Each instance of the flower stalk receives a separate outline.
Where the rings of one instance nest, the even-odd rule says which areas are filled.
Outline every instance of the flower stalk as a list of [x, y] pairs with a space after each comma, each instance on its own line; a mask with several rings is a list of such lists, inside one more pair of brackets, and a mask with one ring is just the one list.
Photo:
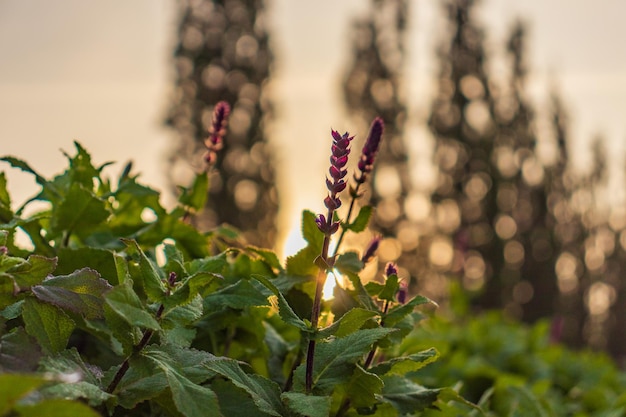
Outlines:
[[[325, 179], [329, 193], [324, 202], [327, 209], [326, 216], [320, 213], [316, 219], [317, 226], [324, 235], [323, 244], [319, 258], [320, 266], [317, 277], [315, 294], [311, 316], [311, 325], [313, 329], [317, 329], [320, 313], [323, 288], [327, 277], [327, 271], [332, 268], [334, 259], [329, 257], [329, 248], [331, 236], [339, 230], [339, 222], [333, 221], [335, 211], [342, 205], [339, 195], [347, 186], [345, 179], [347, 172], [346, 166], [350, 152], [350, 144], [354, 137], [347, 132], [341, 135], [337, 131], [331, 130], [333, 141], [331, 148], [330, 166], [329, 171], [330, 178]], [[310, 392], [313, 384], [313, 365], [315, 346], [315, 339], [310, 339], [308, 346], [306, 364], [305, 386], [306, 392]]]
[[[348, 225], [350, 222], [350, 218], [354, 209], [356, 200], [361, 197], [360, 190], [361, 185], [365, 183], [368, 176], [372, 171], [376, 156], [379, 150], [380, 144], [384, 130], [384, 122], [380, 117], [376, 117], [371, 124], [368, 136], [362, 149], [359, 161], [357, 165], [358, 173], [354, 174], [353, 178], [356, 184], [354, 187], [350, 187], [351, 200], [345, 220]], [[347, 229], [343, 228], [339, 237], [332, 257], [335, 257], [346, 233]]]

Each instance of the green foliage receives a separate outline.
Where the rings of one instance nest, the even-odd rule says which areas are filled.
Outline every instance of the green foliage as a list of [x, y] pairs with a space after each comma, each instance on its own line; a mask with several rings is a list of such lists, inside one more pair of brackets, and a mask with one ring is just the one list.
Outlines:
[[[0, 415], [127, 416], [359, 416], [623, 416], [626, 405], [626, 379], [605, 357], [587, 352], [575, 353], [548, 343], [546, 324], [529, 329], [508, 322], [496, 315], [450, 320], [435, 317], [418, 326], [425, 316], [415, 309], [431, 302], [418, 294], [404, 303], [398, 303], [399, 279], [393, 274], [383, 282], [361, 283], [360, 274], [364, 266], [356, 252], [341, 253], [326, 262], [320, 256], [325, 237], [316, 227], [314, 213], [303, 212], [302, 231], [308, 245], [283, 265], [273, 251], [245, 245], [233, 230], [224, 227], [202, 234], [188, 223], [189, 215], [203, 206], [207, 178], [197, 178], [190, 190], [182, 190], [179, 205], [168, 211], [160, 205], [158, 192], [138, 183], [127, 164], [115, 186], [101, 175], [105, 166], [93, 167], [89, 154], [77, 144], [77, 154], [69, 159], [69, 169], [49, 180], [15, 157], [3, 160], [35, 176], [41, 190], [34, 198], [48, 203], [41, 211], [25, 216], [26, 204], [13, 211], [4, 173], [0, 175]], [[322, 327], [312, 326], [311, 314], [317, 280], [330, 272], [343, 275], [349, 283], [336, 287], [334, 301], [321, 303]], [[372, 210], [362, 208], [353, 223], [341, 226], [352, 233], [363, 231]], [[307, 349], [314, 345], [311, 388], [307, 390]], [[15, 236], [19, 228], [30, 238], [33, 250], [23, 249]]]
[[[409, 334], [421, 317], [414, 309], [429, 300], [418, 296], [402, 305], [396, 301], [397, 276], [381, 287], [362, 285], [359, 276], [364, 266], [356, 252], [339, 253], [332, 259], [332, 270], [347, 277], [353, 285], [336, 290], [342, 296], [321, 306], [326, 327], [313, 326], [310, 320], [317, 276], [331, 268], [320, 256], [325, 238], [316, 226], [314, 213], [304, 211], [301, 231], [308, 245], [283, 265], [272, 250], [247, 246], [233, 229], [222, 227], [207, 233], [198, 232], [189, 222], [191, 216], [204, 207], [208, 186], [207, 175], [199, 175], [189, 189], [182, 189], [177, 206], [169, 210], [160, 205], [158, 192], [138, 182], [129, 163], [114, 182], [103, 176], [107, 164], [96, 166], [87, 151], [76, 143], [76, 155], [68, 155], [68, 169], [48, 179], [19, 159], [7, 156], [1, 160], [33, 176], [42, 190], [14, 211], [4, 173], [0, 173], [0, 386], [0, 415], [127, 416], [249, 416], [412, 415], [448, 401], [464, 401], [440, 390], [419, 386], [421, 368], [438, 358], [436, 350], [397, 356], [392, 347]], [[344, 231], [354, 233], [364, 231], [373, 211], [366, 205], [351, 223], [341, 223]], [[316, 343], [312, 390], [305, 389], [305, 359], [308, 342]], [[23, 249], [24, 242], [15, 239], [19, 228], [30, 241], [32, 249]], [[26, 210], [33, 201], [40, 201], [39, 210]]]

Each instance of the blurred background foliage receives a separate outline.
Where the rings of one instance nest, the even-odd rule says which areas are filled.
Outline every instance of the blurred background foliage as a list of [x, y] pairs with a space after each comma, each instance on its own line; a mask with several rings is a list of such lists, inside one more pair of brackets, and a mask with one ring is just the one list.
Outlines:
[[[379, 251], [379, 262], [398, 262], [401, 276], [410, 281], [411, 289], [437, 300], [444, 311], [449, 307], [450, 287], [458, 287], [468, 295], [470, 312], [498, 309], [508, 317], [534, 323], [541, 319], [550, 319], [551, 339], [573, 346], [605, 350], [622, 364], [626, 355], [626, 285], [623, 277], [626, 266], [626, 212], [598, 205], [597, 189], [607, 183], [606, 153], [601, 140], [594, 141], [593, 167], [586, 176], [573, 175], [569, 157], [571, 153], [566, 106], [555, 87], [550, 112], [540, 120], [527, 95], [525, 80], [530, 65], [525, 58], [527, 25], [522, 21], [515, 22], [500, 46], [506, 57], [506, 67], [496, 74], [488, 72], [484, 29], [475, 18], [476, 0], [443, 0], [447, 29], [437, 48], [438, 85], [427, 122], [435, 141], [432, 161], [437, 178], [429, 189], [411, 183], [407, 148], [413, 139], [406, 134], [406, 50], [409, 0], [370, 0], [369, 13], [349, 23], [350, 45], [348, 65], [340, 76], [346, 110], [361, 132], [378, 115], [385, 120], [386, 130], [368, 199], [376, 209], [371, 232], [385, 237]], [[218, 161], [216, 174], [211, 178], [209, 207], [193, 220], [204, 229], [225, 222], [239, 228], [254, 245], [271, 246], [276, 243], [278, 199], [266, 123], [272, 116], [272, 101], [265, 88], [272, 71], [271, 34], [266, 22], [263, 0], [188, 0], [180, 2], [179, 42], [175, 50], [176, 88], [167, 122], [179, 135], [170, 160], [172, 183], [182, 183], [202, 162], [198, 160], [214, 103], [224, 99], [234, 106], [225, 151]], [[480, 328], [486, 331], [489, 321], [487, 317]]]

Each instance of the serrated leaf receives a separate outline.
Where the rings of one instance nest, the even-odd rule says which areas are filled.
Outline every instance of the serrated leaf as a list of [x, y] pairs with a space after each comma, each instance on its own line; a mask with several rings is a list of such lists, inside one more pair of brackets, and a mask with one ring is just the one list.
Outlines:
[[382, 392], [382, 397], [384, 401], [390, 403], [401, 414], [412, 414], [425, 409], [432, 407], [437, 400], [441, 390], [439, 389], [428, 389], [406, 378], [398, 376], [383, 377], [384, 386]]
[[226, 306], [234, 309], [244, 309], [255, 306], [265, 306], [269, 305], [266, 295], [250, 284], [249, 280], [241, 280], [236, 283], [223, 288], [209, 295], [205, 298], [204, 305], [206, 311], [222, 311]]
[[164, 370], [176, 408], [186, 417], [222, 417], [217, 400], [217, 396], [211, 389], [193, 383], [168, 367], [164, 367]]
[[67, 345], [69, 338], [75, 327], [75, 323], [60, 309], [52, 305], [40, 302], [32, 298], [27, 298], [24, 303], [22, 309], [22, 318], [24, 322], [27, 333], [34, 337], [45, 350], [51, 353], [56, 353], [64, 349]]
[[388, 311], [384, 318], [385, 323], [389, 326], [393, 326], [400, 321], [413, 312], [416, 307], [422, 305], [427, 304], [431, 304], [436, 305], [434, 302], [426, 297], [419, 295], [417, 295], [405, 304], [396, 305]]
[[294, 412], [302, 416], [313, 417], [326, 417], [330, 415], [331, 401], [331, 397], [327, 396], [320, 396], [308, 395], [303, 393], [293, 392], [285, 392], [281, 394], [281, 398], [286, 407], [292, 412]]
[[3, 393], [0, 397], [0, 415], [7, 415], [18, 401], [32, 391], [43, 385], [46, 381], [45, 379], [39, 376], [18, 374], [0, 374], [0, 393]]
[[[372, 329], [363, 329], [341, 338], [333, 339], [325, 343], [317, 342], [314, 363], [314, 371], [313, 380], [316, 392], [325, 393], [330, 393], [336, 385], [347, 382], [352, 374], [355, 365], [357, 361], [370, 351], [374, 343], [395, 331], [395, 329], [379, 328]], [[295, 373], [299, 383], [304, 381], [304, 367], [302, 364]]]
[[33, 294], [40, 300], [57, 306], [66, 310], [72, 311], [83, 316], [88, 319], [101, 318], [104, 316], [103, 307], [104, 302], [103, 295], [113, 287], [105, 280], [101, 278], [98, 272], [88, 268], [84, 268], [69, 275], [53, 277], [41, 283], [32, 287]]
[[362, 270], [364, 265], [361, 261], [359, 255], [355, 252], [348, 252], [338, 256], [334, 266], [339, 271], [344, 274], [351, 273], [357, 274]]
[[249, 246], [246, 249], [255, 253], [260, 256], [262, 260], [274, 270], [282, 271], [282, 266], [278, 257], [275, 252], [271, 251], [271, 250]]
[[236, 386], [244, 390], [248, 393], [259, 410], [270, 415], [282, 417], [282, 404], [280, 400], [280, 389], [277, 384], [267, 379], [255, 374], [249, 375], [244, 372], [236, 361], [224, 358], [220, 358], [205, 363], [206, 368], [227, 378]]
[[[204, 363], [215, 358], [210, 353], [167, 344], [158, 346], [152, 345], [147, 347], [138, 355], [134, 355], [130, 361], [130, 368], [120, 383], [115, 393], [121, 406], [130, 409], [135, 407], [140, 402], [154, 398], [167, 389], [167, 381], [160, 363], [166, 364], [195, 384], [200, 384], [216, 375], [203, 367]], [[111, 380], [118, 368], [113, 368], [107, 375], [107, 381]]]
[[70, 416], [93, 417], [100, 417], [100, 414], [88, 406], [80, 402], [63, 399], [50, 399], [34, 404], [16, 406], [16, 410], [20, 417], [39, 417], [43, 416], [50, 417], [66, 417]]
[[319, 252], [314, 249], [310, 246], [307, 246], [296, 253], [295, 255], [287, 257], [286, 264], [286, 270], [289, 275], [302, 276], [310, 276], [315, 275], [318, 269], [315, 263], [315, 259], [319, 256]]
[[278, 300], [279, 314], [285, 323], [292, 325], [296, 327], [301, 330], [306, 331], [310, 330], [308, 325], [301, 319], [298, 316], [293, 310], [281, 292], [266, 278], [261, 276], [256, 275], [252, 277], [256, 279], [260, 282], [271, 291], [276, 296]]
[[382, 391], [384, 384], [380, 377], [379, 377], [373, 373], [366, 371], [361, 366], [356, 366], [355, 370], [351, 377], [346, 389], [347, 394], [352, 406], [356, 408], [370, 407], [378, 401], [377, 397]]
[[199, 272], [185, 279], [179, 283], [172, 294], [164, 300], [165, 311], [178, 306], [184, 305], [192, 300], [199, 295], [205, 296], [212, 292], [217, 288], [223, 279], [222, 277], [213, 273]]
[[399, 288], [399, 284], [398, 277], [395, 273], [386, 278], [384, 287], [383, 288], [378, 295], [378, 299], [385, 300], [391, 302], [395, 301], [395, 298]]
[[111, 250], [90, 247], [70, 248], [63, 247], [58, 250], [58, 264], [55, 273], [59, 275], [67, 275], [73, 273], [74, 271], [88, 267], [97, 271], [106, 280], [112, 285], [116, 285], [120, 283], [117, 273], [116, 256]]
[[8, 156], [0, 158], [0, 160], [9, 163], [12, 167], [17, 168], [23, 171], [31, 174], [35, 176], [37, 183], [43, 186], [46, 182], [45, 178], [43, 177], [30, 167], [29, 164], [22, 160], [14, 157]]
[[316, 216], [313, 212], [306, 210], [302, 211], [302, 216], [301, 229], [303, 238], [306, 240], [311, 248], [318, 253], [320, 254], [324, 238], [324, 234], [319, 230], [315, 221]]
[[162, 277], [159, 273], [156, 266], [148, 258], [135, 240], [123, 239], [122, 240], [127, 246], [127, 250], [130, 255], [136, 254], [139, 259], [139, 276], [136, 274], [131, 277], [136, 280], [137, 280], [144, 290], [150, 301], [157, 302], [162, 302], [165, 296], [166, 288]]
[[368, 205], [361, 207], [357, 216], [354, 221], [348, 224], [344, 225], [344, 229], [350, 230], [356, 233], [361, 232], [365, 230], [368, 224], [372, 214], [373, 208]]
[[226, 416], [264, 417], [266, 417], [267, 413], [262, 413], [254, 403], [248, 393], [244, 390], [236, 386], [228, 380], [216, 378], [211, 384], [211, 389], [217, 394], [221, 412]]
[[150, 313], [145, 309], [137, 295], [132, 288], [129, 280], [123, 284], [115, 287], [105, 295], [105, 302], [119, 317], [132, 326], [136, 326], [155, 330], [159, 330], [160, 326]]
[[209, 181], [207, 173], [203, 173], [197, 174], [191, 187], [189, 188], [183, 188], [178, 201], [183, 205], [192, 208], [197, 211], [203, 209], [207, 199]]
[[202, 258], [203, 259], [194, 259], [191, 261], [186, 263], [185, 267], [189, 274], [193, 274], [201, 272], [217, 274], [220, 274], [223, 270], [228, 264], [226, 256], [226, 253], [221, 253], [215, 256]]
[[49, 258], [37, 255], [30, 255], [26, 261], [8, 270], [8, 272], [15, 280], [16, 284], [22, 289], [26, 289], [32, 286], [40, 283], [50, 274], [54, 271], [57, 265], [57, 260], [53, 258]]
[[42, 354], [40, 346], [27, 334], [23, 328], [17, 328], [9, 333], [3, 335], [0, 339], [0, 373], [7, 372], [32, 372], [36, 370]]
[[343, 337], [348, 335], [358, 330], [370, 319], [378, 315], [375, 311], [368, 310], [360, 308], [352, 308], [338, 320], [337, 320], [330, 326], [319, 331], [316, 335], [319, 338], [326, 338], [330, 336]]
[[435, 362], [439, 357], [439, 353], [434, 347], [420, 352], [406, 356], [396, 357], [384, 362], [382, 362], [371, 368], [369, 371], [378, 375], [389, 375], [393, 374], [398, 375], [404, 375], [410, 372], [416, 371], [431, 363]]
[[[11, 201], [10, 196], [7, 189], [7, 181], [6, 176], [4, 172], [0, 172], [0, 223], [8, 223], [13, 217], [13, 213], [11, 207]], [[6, 237], [1, 244], [2, 245], [6, 245]]]
[[195, 383], [185, 376], [182, 370], [177, 369], [178, 367], [167, 352], [154, 349], [154, 350], [144, 352], [144, 356], [148, 358], [156, 364], [164, 373], [176, 407], [185, 417], [217, 417], [222, 416], [219, 407], [216, 394], [208, 388]]
[[67, 194], [58, 206], [53, 206], [51, 224], [51, 231], [58, 234], [62, 232], [67, 232], [76, 233], [81, 236], [90, 228], [100, 224], [106, 220], [110, 214], [105, 201], [95, 196], [93, 192], [78, 183], [72, 183]]

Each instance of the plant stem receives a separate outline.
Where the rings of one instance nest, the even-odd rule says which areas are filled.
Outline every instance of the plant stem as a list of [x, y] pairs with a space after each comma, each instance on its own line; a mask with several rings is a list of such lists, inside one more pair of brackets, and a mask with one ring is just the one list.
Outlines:
[[[322, 295], [323, 289], [326, 279], [327, 272], [325, 268], [320, 267], [317, 277], [316, 282], [315, 296], [312, 308], [311, 319], [311, 325], [312, 329], [317, 329], [321, 308]], [[308, 345], [306, 363], [305, 389], [308, 394], [311, 391], [313, 383], [313, 365], [316, 339], [310, 339]], [[326, 233], [324, 239], [320, 257], [326, 263], [328, 263], [328, 253], [330, 242], [330, 233]], [[332, 223], [333, 210], [328, 209], [328, 214], [327, 223]]]
[[[350, 224], [350, 218], [354, 209], [355, 203], [358, 198], [358, 193], [361, 183], [357, 183], [357, 184], [354, 190], [351, 194], [351, 199], [347, 214], [345, 220], [346, 224]], [[331, 258], [334, 259], [338, 252], [340, 246], [346, 233], [348, 229], [342, 228], [342, 230], [336, 244]]]
[[[138, 353], [146, 347], [150, 340], [154, 332], [153, 330], [145, 330], [143, 334], [142, 338], [138, 344], [133, 348], [133, 352], [126, 358], [116, 373], [113, 379], [105, 391], [110, 394], [115, 390], [121, 381], [128, 370], [130, 365], [130, 360], [134, 355]], [[164, 310], [164, 306], [165, 305], [161, 304], [156, 314], [156, 319], [159, 320]]]
[[[377, 350], [377, 346], [375, 344], [368, 354], [365, 361], [363, 365], [363, 369], [366, 370], [371, 366]], [[348, 411], [350, 407], [350, 398], [345, 398], [337, 412], [335, 417], [340, 417], [344, 415]], [[383, 315], [387, 313], [389, 306], [389, 301], [385, 300], [383, 307]], [[384, 320], [381, 320], [380, 326], [384, 328]]]

